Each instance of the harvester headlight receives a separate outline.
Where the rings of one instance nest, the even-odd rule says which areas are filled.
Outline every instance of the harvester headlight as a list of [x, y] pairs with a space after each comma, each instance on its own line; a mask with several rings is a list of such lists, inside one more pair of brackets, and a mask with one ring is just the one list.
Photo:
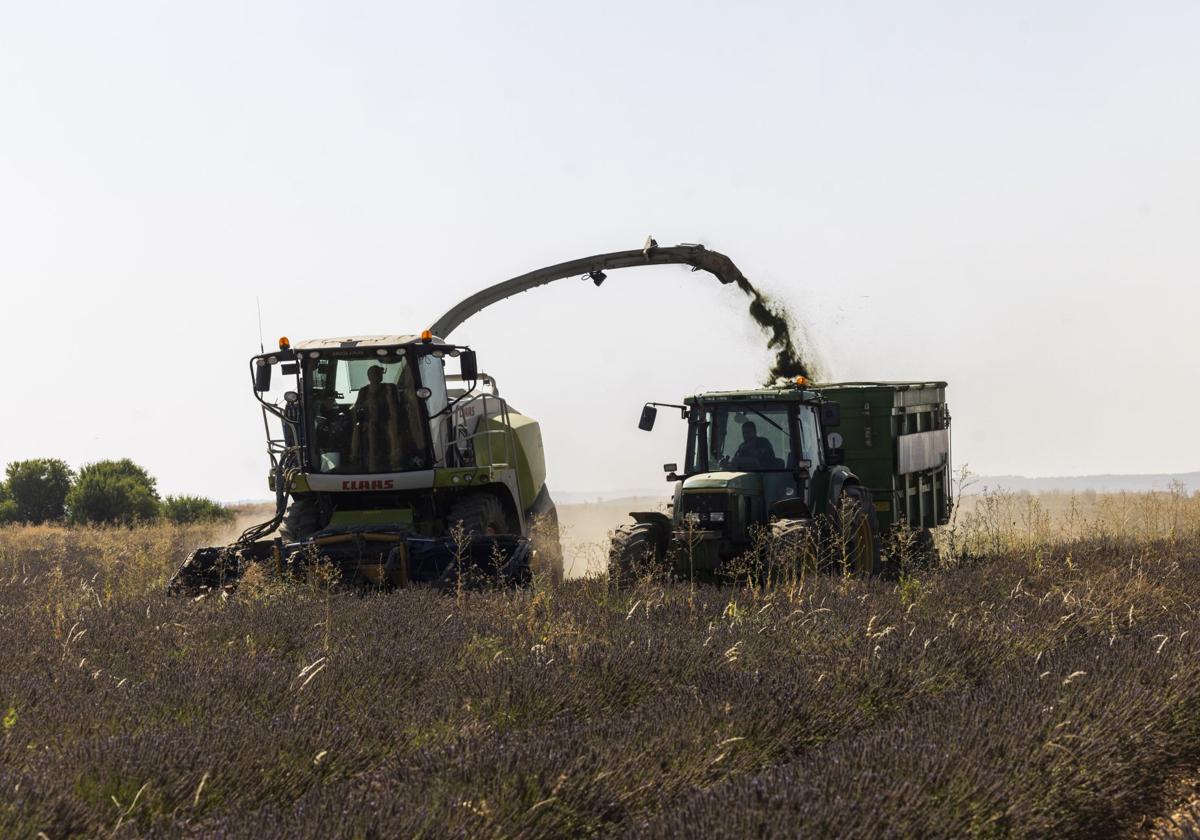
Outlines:
[[690, 523], [699, 523], [701, 518], [700, 513], [696, 512], [688, 512], [684, 514], [684, 520]]
[[273, 365], [277, 364], [279, 360], [277, 356], [268, 357], [267, 362], [268, 364]]
[[319, 358], [320, 354], [319, 352], [314, 350], [315, 351], [310, 351], [309, 356], [309, 358], [314, 359], [315, 359]]
[[289, 404], [297, 402], [299, 398], [299, 394], [294, 391], [287, 391], [284, 395], [284, 400]]
[[387, 348], [378, 348], [376, 352], [380, 356], [386, 356], [389, 351]]
[[416, 394], [419, 398], [424, 399], [428, 399], [432, 395], [432, 391], [426, 387], [421, 387], [416, 390]]
[[724, 522], [725, 518], [725, 513], [722, 511], [718, 511], [710, 513], [710, 520], [713, 522]]

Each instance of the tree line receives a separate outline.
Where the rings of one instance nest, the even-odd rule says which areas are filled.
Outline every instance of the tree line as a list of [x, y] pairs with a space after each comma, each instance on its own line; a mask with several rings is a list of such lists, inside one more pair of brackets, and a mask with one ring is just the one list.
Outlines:
[[129, 459], [104, 460], [84, 465], [77, 472], [62, 460], [52, 457], [10, 462], [6, 467], [4, 481], [0, 483], [0, 523], [58, 523], [124, 525], [128, 526], [162, 520], [180, 524], [202, 521], [231, 521], [235, 515], [231, 509], [210, 499], [188, 495], [170, 495], [160, 498], [154, 477], [144, 468]]

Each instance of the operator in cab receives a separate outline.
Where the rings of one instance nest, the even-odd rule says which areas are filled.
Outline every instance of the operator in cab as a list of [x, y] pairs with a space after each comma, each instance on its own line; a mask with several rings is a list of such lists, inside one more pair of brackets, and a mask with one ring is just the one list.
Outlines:
[[368, 383], [359, 391], [354, 410], [356, 420], [352, 440], [352, 455], [361, 468], [371, 472], [397, 471], [403, 469], [407, 449], [401, 427], [406, 425], [401, 392], [396, 384], [383, 381], [384, 366], [374, 365], [367, 370]]
[[765, 438], [758, 436], [756, 424], [751, 421], [745, 421], [742, 426], [743, 443], [738, 447], [732, 460], [735, 466], [744, 469], [769, 469], [776, 463], [776, 456], [770, 441]]

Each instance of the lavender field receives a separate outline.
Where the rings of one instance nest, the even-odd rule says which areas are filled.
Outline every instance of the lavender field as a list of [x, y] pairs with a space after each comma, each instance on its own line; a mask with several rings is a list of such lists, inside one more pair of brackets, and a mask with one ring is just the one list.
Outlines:
[[7, 837], [732, 837], [825, 836], [890, 837], [1197, 836], [1194, 786], [1200, 758], [1200, 500], [1177, 493], [1119, 499], [1063, 520], [1026, 499], [986, 499], [951, 533], [942, 564], [909, 569], [898, 581], [809, 576], [781, 588], [711, 587], [649, 577], [621, 592], [595, 577], [516, 592], [355, 594], [322, 585], [252, 581], [230, 599], [166, 599], [162, 585], [189, 548], [209, 536], [196, 527], [105, 530], [17, 527], [0, 530], [0, 835]]

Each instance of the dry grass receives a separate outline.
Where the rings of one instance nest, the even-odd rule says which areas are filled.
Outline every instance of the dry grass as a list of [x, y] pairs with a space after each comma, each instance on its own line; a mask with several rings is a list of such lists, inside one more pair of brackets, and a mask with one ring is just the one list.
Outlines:
[[1181, 783], [1200, 769], [1200, 499], [1168, 493], [1069, 500], [994, 495], [963, 505], [955, 527], [938, 537], [950, 553], [941, 565], [911, 564], [898, 582], [809, 575], [777, 587], [718, 588], [650, 579], [617, 593], [600, 578], [538, 583], [532, 590], [441, 595], [425, 590], [366, 596], [338, 592], [319, 580], [289, 587], [257, 579], [230, 599], [174, 600], [161, 595], [167, 577], [190, 546], [214, 539], [201, 528], [120, 530], [0, 529], [0, 801], [0, 834], [7, 836], [432, 836], [507, 837], [622, 836], [1169, 836], [1195, 825], [1195, 809]]

